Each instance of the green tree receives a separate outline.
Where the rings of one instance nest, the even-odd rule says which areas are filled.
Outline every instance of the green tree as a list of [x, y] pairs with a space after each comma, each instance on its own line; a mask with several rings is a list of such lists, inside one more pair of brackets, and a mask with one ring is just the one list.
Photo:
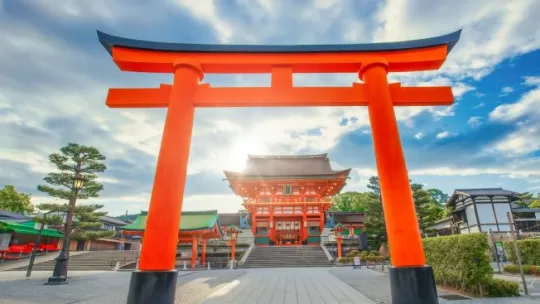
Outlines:
[[528, 207], [531, 208], [540, 208], [540, 193], [538, 193], [536, 198], [533, 199], [533, 200]]
[[357, 192], [346, 192], [338, 195], [333, 198], [332, 202], [331, 211], [342, 211], [357, 212], [361, 212], [365, 211], [366, 202], [369, 198], [369, 193], [363, 192]]
[[0, 210], [4, 210], [13, 212], [26, 214], [33, 211], [34, 207], [30, 202], [31, 197], [29, 194], [21, 193], [17, 192], [13, 185], [5, 185], [4, 188], [0, 189]]
[[433, 188], [427, 190], [431, 196], [433, 200], [437, 202], [442, 205], [446, 203], [448, 201], [449, 197], [450, 196], [439, 189]]
[[367, 193], [365, 202], [366, 226], [366, 231], [368, 234], [368, 241], [371, 247], [378, 249], [382, 243], [386, 241], [387, 236], [381, 195], [379, 180], [377, 176], [370, 177], [367, 187], [372, 191]]
[[518, 200], [514, 201], [513, 204], [517, 206], [527, 208], [534, 200], [534, 196], [533, 194], [528, 192], [523, 192], [525, 193], [519, 193], [518, 196]]
[[[86, 205], [80, 205], [75, 207], [74, 212], [74, 218], [70, 235], [70, 239], [80, 241], [93, 240], [111, 236], [115, 234], [115, 231], [102, 231], [103, 224], [100, 220], [101, 217], [107, 214], [106, 212], [96, 211], [104, 207], [103, 205], [93, 204], [88, 204]], [[69, 204], [61, 204], [47, 203], [38, 205], [38, 209], [56, 213], [67, 213], [69, 209]], [[54, 221], [54, 218], [58, 218], [60, 216], [56, 215], [54, 216], [47, 216], [48, 221]], [[60, 222], [61, 224], [61, 217]]]
[[443, 208], [439, 202], [435, 200], [429, 190], [423, 189], [423, 184], [411, 183], [411, 189], [413, 193], [413, 199], [415, 206], [418, 221], [420, 230], [425, 233], [426, 232], [426, 228], [434, 224], [434, 222], [442, 218], [443, 212]]
[[[70, 143], [66, 146], [61, 148], [59, 153], [54, 153], [49, 156], [50, 162], [54, 164], [60, 172], [49, 173], [43, 180], [50, 185], [39, 185], [37, 189], [48, 194], [53, 197], [64, 199], [70, 199], [75, 191], [77, 199], [87, 199], [91, 197], [98, 197], [99, 191], [103, 190], [103, 186], [96, 181], [97, 177], [96, 173], [102, 172], [106, 170], [106, 165], [102, 163], [106, 158], [95, 148], [86, 146], [82, 146], [74, 143]], [[83, 187], [79, 190], [74, 189], [74, 182], [77, 177], [84, 180]]]

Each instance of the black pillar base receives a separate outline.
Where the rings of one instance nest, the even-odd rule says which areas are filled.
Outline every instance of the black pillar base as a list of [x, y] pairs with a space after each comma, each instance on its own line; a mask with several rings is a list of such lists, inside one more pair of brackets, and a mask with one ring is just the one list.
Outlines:
[[67, 277], [65, 276], [51, 276], [53, 277], [49, 277], [48, 282], [44, 284], [46, 285], [61, 285], [68, 284]]
[[165, 304], [174, 304], [177, 279], [179, 273], [175, 270], [170, 271], [134, 271], [132, 274], [128, 295], [127, 304], [142, 304], [146, 303]]
[[394, 267], [389, 267], [389, 274], [392, 302], [394, 304], [439, 304], [438, 299], [435, 281], [432, 268], [429, 266], [422, 266], [420, 267], [402, 267], [398, 268]]

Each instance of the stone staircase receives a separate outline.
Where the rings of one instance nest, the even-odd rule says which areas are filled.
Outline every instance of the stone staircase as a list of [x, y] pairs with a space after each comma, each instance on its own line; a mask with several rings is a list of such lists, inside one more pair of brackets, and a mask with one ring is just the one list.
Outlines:
[[330, 267], [334, 265], [329, 260], [320, 246], [271, 246], [269, 247], [256, 247], [252, 250], [243, 267], [244, 268], [265, 268], [288, 267]]
[[[72, 271], [86, 271], [109, 270], [113, 269], [118, 261], [121, 265], [135, 261], [138, 257], [139, 251], [89, 251], [89, 252], [76, 255], [70, 256], [68, 269]], [[33, 271], [53, 271], [56, 260], [55, 259], [33, 265]], [[27, 266], [16, 268], [10, 270], [19, 271], [23, 271], [27, 270]]]

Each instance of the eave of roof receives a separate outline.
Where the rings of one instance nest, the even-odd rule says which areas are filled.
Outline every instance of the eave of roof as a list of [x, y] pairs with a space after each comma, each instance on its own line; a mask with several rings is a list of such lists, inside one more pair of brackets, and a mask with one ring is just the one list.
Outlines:
[[348, 175], [352, 169], [347, 169], [345, 170], [335, 171], [331, 173], [327, 174], [307, 175], [245, 175], [240, 172], [229, 171], [225, 170], [223, 171], [227, 178], [227, 180], [238, 179], [326, 179], [332, 177], [337, 177], [341, 175]]
[[311, 45], [236, 45], [214, 44], [200, 44], [178, 43], [159, 42], [131, 39], [107, 34], [98, 30], [97, 33], [99, 41], [111, 55], [114, 47], [171, 52], [215, 53], [331, 53], [393, 51], [424, 48], [442, 45], [447, 45], [447, 54], [451, 51], [460, 38], [461, 30], [456, 31], [452, 33], [440, 36], [422, 39], [396, 42], [368, 43], [360, 44], [333, 44]]

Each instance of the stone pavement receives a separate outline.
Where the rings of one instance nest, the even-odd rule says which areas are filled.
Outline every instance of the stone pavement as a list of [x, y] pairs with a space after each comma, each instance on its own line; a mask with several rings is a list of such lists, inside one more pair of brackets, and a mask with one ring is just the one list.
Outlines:
[[[336, 267], [329, 270], [332, 274], [378, 304], [391, 304], [390, 288], [389, 287], [388, 274], [364, 268], [362, 269], [352, 269], [352, 267]], [[439, 298], [439, 304], [512, 304], [516, 303], [525, 304], [538, 304], [540, 301], [537, 297], [532, 298], [523, 296], [518, 298], [489, 298], [458, 300], [447, 300], [443, 298]], [[438, 292], [439, 296], [447, 296], [453, 294], [439, 288]]]
[[[293, 268], [234, 270], [217, 270], [194, 272], [179, 272], [178, 283], [175, 302], [188, 304], [203, 303], [211, 304], [220, 303], [336, 303], [390, 303], [388, 280], [387, 274], [367, 269], [353, 269], [348, 266], [338, 268]], [[100, 304], [125, 303], [131, 272], [92, 271], [70, 272], [69, 285], [53, 286], [43, 285], [52, 272], [33, 271], [31, 279], [26, 279], [24, 271], [11, 271], [9, 272], [0, 272], [0, 304], [66, 304], [70, 303], [87, 304]], [[539, 298], [521, 297], [519, 298], [503, 298], [464, 300], [452, 301], [441, 299], [440, 304], [472, 304], [476, 303], [497, 304], [517, 303], [524, 304], [540, 303]]]
[[313, 303], [344, 304], [348, 303], [355, 304], [370, 304], [375, 303], [357, 291], [342, 282], [330, 273], [328, 268], [281, 268], [277, 269], [254, 269], [250, 270], [243, 276], [231, 282], [226, 286], [215, 292], [208, 297], [204, 303], [210, 304], [227, 303], [256, 303], [260, 304], [275, 303]]

